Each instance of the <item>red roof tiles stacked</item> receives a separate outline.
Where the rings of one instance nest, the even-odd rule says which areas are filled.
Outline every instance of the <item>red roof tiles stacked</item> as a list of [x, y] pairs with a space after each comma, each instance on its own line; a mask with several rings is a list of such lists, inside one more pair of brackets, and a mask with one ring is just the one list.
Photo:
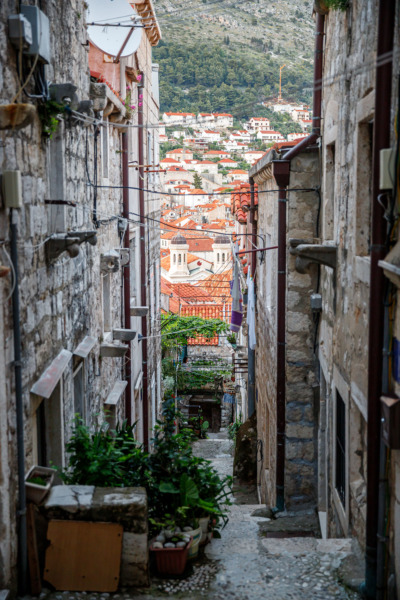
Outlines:
[[[243, 184], [237, 186], [235, 191], [231, 195], [231, 211], [235, 216], [238, 222], [242, 224], [247, 224], [247, 217], [246, 213], [249, 209], [251, 201], [250, 192], [250, 184], [246, 183], [241, 183]], [[254, 201], [255, 205], [258, 205], [258, 198], [257, 185], [255, 185]]]

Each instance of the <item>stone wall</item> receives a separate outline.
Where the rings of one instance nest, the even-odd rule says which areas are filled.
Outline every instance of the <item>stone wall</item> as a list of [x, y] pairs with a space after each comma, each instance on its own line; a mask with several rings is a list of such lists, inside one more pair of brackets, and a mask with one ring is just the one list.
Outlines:
[[[320, 458], [321, 473], [319, 505], [321, 511], [327, 511], [328, 534], [334, 537], [354, 533], [364, 545], [366, 504], [366, 452], [369, 298], [371, 187], [371, 157], [374, 120], [374, 89], [375, 70], [366, 68], [354, 73], [355, 65], [374, 64], [376, 43], [376, 27], [368, 27], [367, 23], [377, 23], [377, 2], [355, 2], [347, 12], [330, 11], [326, 18], [325, 58], [323, 95], [321, 236], [323, 241], [337, 246], [337, 269], [321, 267], [321, 287], [323, 303], [318, 342], [318, 352], [321, 368], [321, 400], [324, 395], [325, 414], [321, 414], [320, 445], [325, 455]], [[340, 499], [337, 489], [335, 472], [336, 456], [336, 425], [335, 410], [341, 397], [345, 405], [346, 454], [345, 475], [345, 498]], [[335, 73], [343, 71], [348, 72], [348, 77], [335, 77]]]
[[[41, 514], [45, 517], [47, 522], [52, 519], [97, 522], [105, 522], [116, 523], [123, 526], [123, 538], [119, 587], [140, 587], [149, 585], [149, 562], [147, 508], [147, 496], [144, 488], [96, 488], [92, 486], [53, 486], [47, 499], [40, 509]], [[44, 540], [39, 540], [39, 545], [45, 547]], [[41, 527], [39, 531], [43, 533], [46, 528]]]
[[[286, 370], [286, 429], [285, 472], [285, 503], [288, 510], [316, 506], [317, 456], [315, 446], [316, 432], [314, 391], [315, 381], [314, 347], [315, 331], [314, 317], [310, 305], [310, 295], [317, 291], [317, 267], [312, 266], [306, 275], [302, 275], [295, 270], [295, 257], [289, 253], [291, 238], [313, 241], [316, 234], [316, 224], [318, 208], [318, 196], [313, 192], [289, 192], [287, 210]], [[258, 439], [262, 441], [262, 449], [259, 453], [258, 486], [261, 501], [274, 507], [276, 499], [276, 387], [277, 383], [276, 364], [277, 289], [276, 285], [277, 263], [277, 251], [267, 251], [265, 261], [257, 266], [257, 333], [256, 366]], [[258, 209], [258, 233], [265, 236], [265, 247], [277, 245], [278, 202], [276, 192], [261, 194]], [[289, 188], [313, 188], [316, 182], [318, 162], [316, 152], [304, 152], [291, 161]], [[273, 150], [254, 176], [261, 192], [276, 190], [277, 186], [272, 174], [271, 161], [277, 157]]]
[[[107, 126], [93, 126], [93, 112], [76, 119], [65, 116], [51, 140], [43, 137], [39, 117], [26, 129], [3, 131], [0, 146], [0, 171], [21, 170], [23, 205], [12, 213], [18, 228], [19, 289], [22, 337], [22, 364], [26, 469], [38, 462], [65, 463], [64, 445], [70, 437], [74, 415], [79, 409], [76, 398], [83, 397], [83, 418], [91, 428], [104, 419], [103, 411], [106, 407], [118, 421], [125, 417], [125, 392], [107, 404], [115, 385], [125, 379], [124, 357], [107, 357], [101, 354], [101, 344], [113, 341], [112, 329], [124, 327], [122, 296], [123, 268], [107, 274], [100, 270], [100, 255], [121, 248], [120, 218], [122, 205], [122, 132], [128, 132], [129, 161], [137, 160], [137, 128], [123, 128], [119, 125], [129, 124], [122, 101], [104, 84], [98, 84], [96, 95], [90, 81], [84, 0], [76, 0], [68, 4], [49, 1], [40, 3], [50, 22], [51, 61], [46, 68], [46, 78], [54, 84], [71, 83], [77, 87], [76, 95], [79, 101], [94, 98], [97, 119], [103, 120], [101, 101], [103, 95], [112, 110]], [[17, 489], [15, 392], [13, 369], [13, 324], [11, 302], [5, 300], [9, 296], [11, 276], [0, 278], [0, 489], [0, 587], [15, 588], [17, 581], [16, 520]], [[0, 68], [0, 104], [10, 102], [17, 90], [16, 52], [8, 40], [7, 16], [16, 11], [14, 2], [4, 2], [0, 9], [0, 39], [3, 50]], [[154, 267], [153, 278], [144, 283], [153, 286], [153, 309], [151, 334], [156, 333], [160, 286], [157, 282], [158, 228], [142, 230], [133, 224], [131, 237], [136, 237], [136, 251], [131, 254], [132, 279], [136, 278], [132, 297], [141, 289], [138, 274], [141, 259], [138, 252], [140, 235], [150, 238], [149, 267]], [[79, 255], [73, 258], [65, 251], [51, 261], [47, 255], [48, 239], [53, 233], [96, 231], [97, 245], [81, 243]], [[61, 353], [69, 357], [62, 370], [57, 375], [49, 397], [30, 390], [51, 365], [50, 379], [55, 376], [54, 361]], [[0, 263], [8, 265], [10, 210], [0, 203]], [[151, 109], [144, 118], [158, 123], [157, 108], [151, 95], [151, 48], [145, 34], [145, 51], [140, 60], [147, 77], [147, 87]], [[139, 340], [132, 341], [133, 387], [138, 380], [139, 395], [142, 364]], [[149, 373], [156, 373], [156, 393], [159, 397], [159, 342], [156, 338], [152, 345]], [[132, 213], [137, 213], [137, 190], [131, 190]], [[157, 163], [158, 139], [155, 133], [152, 139], [152, 152]], [[32, 78], [25, 90], [31, 94], [36, 92]], [[82, 354], [80, 344], [92, 340], [89, 349]], [[133, 318], [130, 325], [139, 332], [139, 318]], [[158, 202], [153, 201], [150, 210], [157, 217]], [[49, 200], [66, 201], [66, 204], [50, 205]], [[21, 96], [22, 100], [38, 105], [37, 101]], [[131, 184], [137, 187], [137, 175], [132, 175]], [[135, 418], [143, 408], [138, 401]], [[67, 50], [74, 48], [73, 58]], [[132, 66], [137, 58], [130, 57]], [[132, 94], [138, 98], [136, 87]]]

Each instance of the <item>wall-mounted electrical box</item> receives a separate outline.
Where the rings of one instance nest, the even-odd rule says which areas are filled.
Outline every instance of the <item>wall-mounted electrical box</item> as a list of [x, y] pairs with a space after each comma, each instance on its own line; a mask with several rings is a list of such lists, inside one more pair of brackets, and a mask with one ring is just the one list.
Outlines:
[[11, 42], [16, 48], [24, 50], [28, 49], [32, 42], [32, 28], [30, 22], [21, 14], [14, 14], [9, 16], [8, 21], [8, 35]]
[[22, 194], [21, 173], [18, 169], [14, 171], [4, 171], [2, 175], [2, 191], [5, 208], [20, 208], [22, 205]]
[[394, 148], [388, 148], [386, 149], [380, 149], [380, 173], [379, 186], [380, 190], [389, 190], [394, 188], [395, 182], [395, 157], [396, 153]]
[[395, 395], [385, 395], [380, 398], [381, 403], [382, 421], [382, 434], [383, 440], [386, 446], [392, 449], [400, 449], [400, 399]]
[[47, 64], [50, 62], [51, 53], [50, 52], [50, 26], [48, 17], [36, 6], [21, 5], [21, 13], [30, 23], [32, 31], [32, 42], [29, 47], [23, 54], [34, 57], [38, 54], [41, 61]]
[[321, 312], [322, 310], [322, 295], [317, 293], [313, 293], [310, 297], [310, 301], [311, 309], [314, 312]]

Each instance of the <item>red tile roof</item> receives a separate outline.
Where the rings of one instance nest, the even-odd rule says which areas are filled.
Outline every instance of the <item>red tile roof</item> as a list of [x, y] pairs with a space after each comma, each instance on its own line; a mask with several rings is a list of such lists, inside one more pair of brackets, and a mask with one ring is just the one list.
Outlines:
[[189, 246], [189, 251], [194, 253], [199, 252], [213, 252], [212, 244], [215, 242], [212, 238], [206, 237], [203, 239], [188, 239], [187, 242]]
[[[246, 213], [249, 209], [251, 200], [250, 197], [250, 184], [246, 183], [242, 183], [231, 195], [231, 210], [232, 214], [234, 214], [237, 221], [242, 224], [247, 224], [247, 215]], [[255, 189], [254, 200], [256, 206], [258, 204], [258, 200], [257, 185], [255, 185]]]
[[165, 158], [160, 161], [160, 164], [177, 164], [178, 166], [179, 162], [176, 159], [172, 158]]

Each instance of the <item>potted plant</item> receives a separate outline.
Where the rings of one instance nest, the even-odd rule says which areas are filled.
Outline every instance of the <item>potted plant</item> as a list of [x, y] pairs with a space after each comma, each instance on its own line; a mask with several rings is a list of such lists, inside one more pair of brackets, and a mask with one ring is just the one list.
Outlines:
[[237, 342], [235, 333], [231, 333], [227, 335], [227, 339], [228, 343], [230, 343], [233, 348], [236, 349], [237, 345]]
[[33, 466], [28, 472], [25, 478], [26, 497], [28, 502], [32, 502], [39, 505], [44, 499], [48, 493], [52, 485], [56, 471], [55, 469], [39, 466]]
[[157, 570], [160, 574], [167, 575], [180, 575], [184, 572], [190, 550], [192, 546], [193, 540], [191, 536], [180, 531], [162, 530], [158, 536], [150, 543], [150, 551], [154, 553], [156, 562]]

